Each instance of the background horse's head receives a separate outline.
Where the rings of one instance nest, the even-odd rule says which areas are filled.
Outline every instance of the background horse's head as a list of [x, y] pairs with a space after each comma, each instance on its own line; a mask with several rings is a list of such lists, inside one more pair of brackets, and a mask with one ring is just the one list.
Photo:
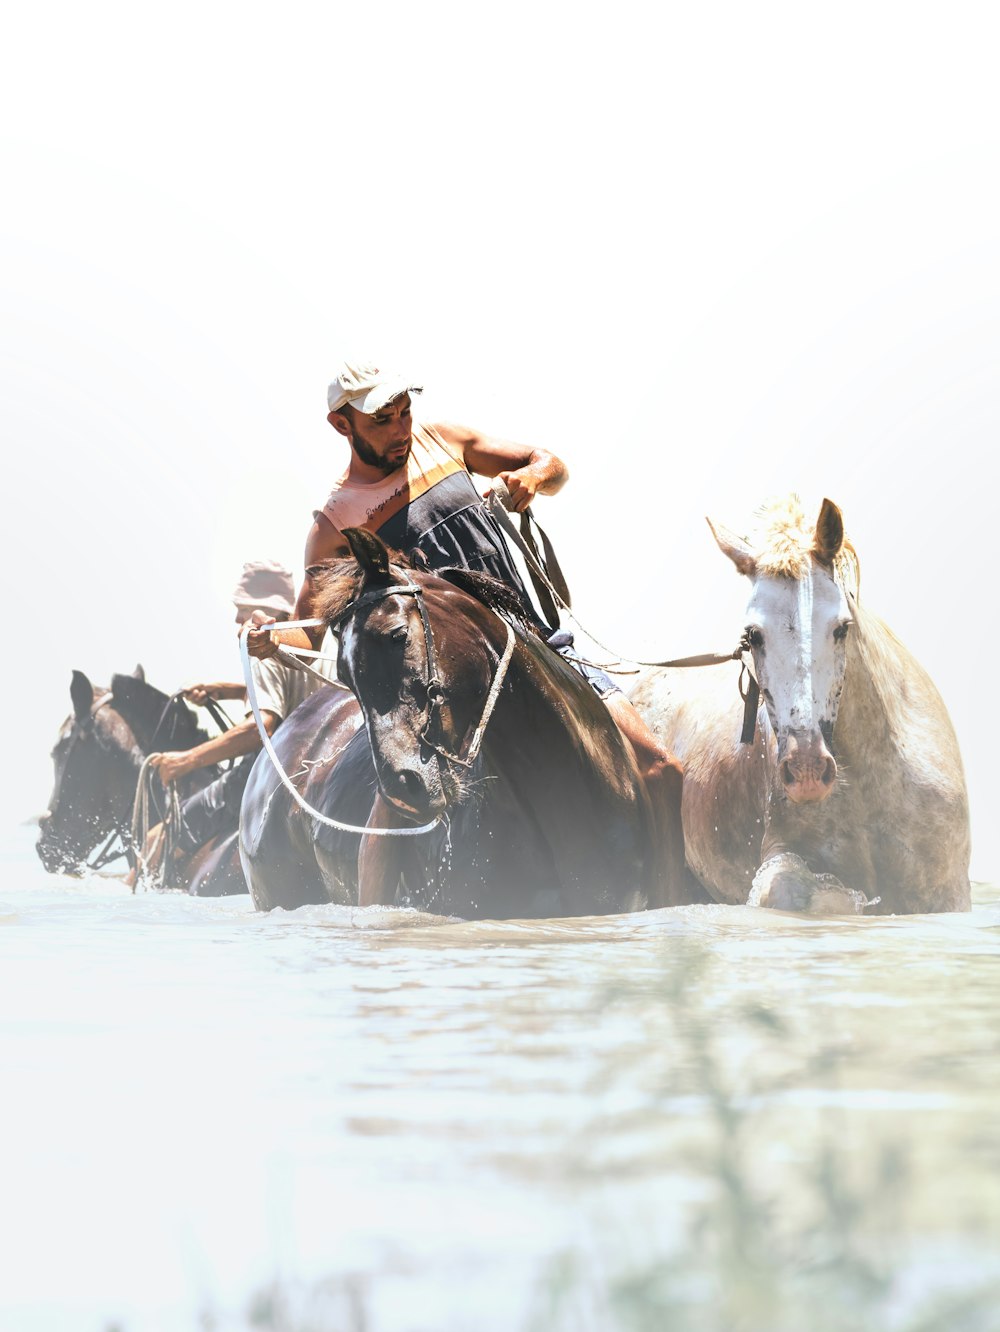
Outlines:
[[362, 529], [345, 529], [354, 558], [335, 562], [327, 572], [321, 613], [333, 624], [342, 623], [338, 671], [361, 705], [373, 753], [380, 790], [386, 800], [408, 816], [420, 820], [436, 814], [468, 793], [471, 777], [463, 758], [483, 711], [506, 635], [505, 626], [480, 602], [444, 578], [412, 567], [385, 547], [378, 537]]
[[78, 872], [99, 843], [116, 831], [123, 833], [129, 828], [138, 775], [144, 756], [155, 747], [183, 749], [205, 737], [189, 707], [147, 684], [140, 666], [132, 675], [114, 675], [110, 689], [96, 689], [85, 674], [74, 670], [70, 690], [73, 712], [61, 728], [53, 752], [54, 784], [46, 812], [40, 818], [40, 833], [35, 847], [48, 872]]
[[747, 609], [746, 632], [756, 675], [777, 742], [778, 775], [786, 795], [796, 803], [822, 802], [834, 790], [838, 766], [832, 752], [833, 736], [846, 671], [846, 644], [852, 616], [844, 585], [856, 584], [857, 565], [852, 548], [845, 540], [841, 511], [825, 498], [815, 525], [807, 519], [795, 495], [763, 510], [761, 542], [757, 547], [708, 521], [719, 547], [751, 582], [752, 591]]

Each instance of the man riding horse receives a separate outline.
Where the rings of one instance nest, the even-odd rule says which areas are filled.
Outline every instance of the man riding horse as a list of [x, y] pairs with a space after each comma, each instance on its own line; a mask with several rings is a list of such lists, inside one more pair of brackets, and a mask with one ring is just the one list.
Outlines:
[[[182, 859], [190, 857], [214, 838], [236, 831], [243, 791], [262, 742], [253, 713], [247, 708], [244, 719], [221, 735], [186, 750], [153, 753], [149, 760], [165, 786], [201, 770], [229, 761], [233, 764], [212, 782], [180, 803], [180, 825], [176, 832], [176, 853]], [[318, 662], [312, 675], [276, 659], [254, 663], [254, 676], [264, 726], [270, 736], [296, 706], [322, 685], [315, 677], [321, 674], [333, 679], [334, 671], [328, 662]], [[237, 625], [242, 626], [255, 612], [280, 620], [289, 618], [295, 591], [292, 573], [274, 561], [246, 562], [233, 594]], [[200, 706], [208, 700], [247, 700], [244, 683], [218, 682], [187, 685], [183, 692], [184, 698]], [[158, 869], [164, 842], [162, 823], [151, 828], [142, 852], [142, 864], [150, 874]]]
[[[344, 362], [328, 388], [328, 421], [350, 446], [349, 462], [320, 511], [316, 511], [305, 547], [305, 578], [297, 600], [294, 619], [315, 619], [319, 595], [317, 574], [329, 560], [351, 553], [342, 529], [361, 526], [377, 534], [386, 544], [424, 561], [429, 568], [462, 567], [484, 571], [502, 580], [520, 595], [531, 618], [544, 630], [497, 523], [473, 483], [471, 473], [505, 482], [513, 511], [525, 512], [537, 494], [556, 494], [568, 478], [567, 466], [551, 452], [498, 439], [460, 425], [414, 423], [411, 414], [411, 395], [421, 387], [376, 365]], [[683, 844], [680, 819], [681, 769], [672, 754], [662, 746], [623, 692], [602, 672], [580, 661], [573, 652], [572, 637], [545, 629], [553, 644], [591, 683], [631, 745], [652, 804], [663, 860], [659, 870], [662, 881], [679, 884], [683, 878]], [[257, 614], [250, 621], [259, 627], [248, 635], [248, 652], [259, 659], [274, 655], [280, 643], [317, 650], [324, 629], [269, 630], [269, 617]], [[390, 839], [368, 839], [362, 854], [362, 876], [382, 873]], [[394, 814], [379, 796], [369, 826], [387, 826]]]

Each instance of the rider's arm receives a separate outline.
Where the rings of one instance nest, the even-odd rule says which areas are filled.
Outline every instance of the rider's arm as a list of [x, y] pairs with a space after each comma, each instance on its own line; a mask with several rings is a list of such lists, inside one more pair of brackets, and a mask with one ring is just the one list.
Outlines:
[[[318, 586], [310, 569], [334, 558], [350, 554], [348, 543], [341, 533], [322, 513], [318, 513], [307, 538], [304, 559], [306, 574], [293, 611], [293, 620], [317, 619]], [[308, 648], [318, 651], [326, 631], [325, 626], [308, 629], [273, 630], [274, 619], [256, 612], [249, 623], [264, 627], [248, 634], [248, 650], [251, 656], [263, 659], [275, 654], [280, 643], [295, 647]]]
[[209, 699], [220, 701], [226, 700], [230, 701], [243, 700], [246, 695], [245, 685], [241, 682], [213, 682], [211, 683], [196, 683], [185, 686], [183, 690], [183, 697], [199, 706]]
[[[251, 716], [233, 727], [223, 735], [211, 739], [187, 751], [167, 752], [150, 756], [150, 765], [157, 769], [164, 785], [201, 769], [226, 760], [237, 758], [260, 749], [263, 745], [255, 721]], [[262, 710], [262, 720], [270, 736], [281, 720], [274, 713]]]
[[568, 470], [562, 460], [548, 451], [485, 435], [461, 425], [441, 423], [433, 428], [450, 444], [460, 449], [469, 471], [491, 478], [498, 477], [508, 486], [514, 510], [520, 512], [530, 505], [536, 494], [554, 495], [568, 480]]

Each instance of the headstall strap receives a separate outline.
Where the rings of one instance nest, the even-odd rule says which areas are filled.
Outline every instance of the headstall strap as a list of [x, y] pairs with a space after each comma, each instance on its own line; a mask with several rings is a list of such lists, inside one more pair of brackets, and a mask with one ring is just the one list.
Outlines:
[[754, 743], [760, 694], [759, 685], [744, 655], [751, 651], [748, 635], [744, 633], [736, 650], [733, 654], [733, 659], [740, 662], [741, 668], [738, 680], [738, 689], [744, 704], [744, 713], [741, 734], [741, 744], [749, 745]]

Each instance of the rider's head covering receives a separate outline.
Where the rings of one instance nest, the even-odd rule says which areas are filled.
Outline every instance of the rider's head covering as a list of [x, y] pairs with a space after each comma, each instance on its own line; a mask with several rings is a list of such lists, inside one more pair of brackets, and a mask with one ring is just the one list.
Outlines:
[[238, 609], [262, 609], [290, 615], [295, 604], [295, 588], [293, 576], [289, 570], [279, 563], [272, 561], [255, 561], [244, 564], [242, 574], [231, 598]]
[[368, 415], [374, 414], [407, 392], [422, 392], [422, 387], [398, 373], [370, 362], [344, 362], [338, 365], [335, 376], [328, 388], [328, 411], [339, 412], [347, 403], [355, 410]]

